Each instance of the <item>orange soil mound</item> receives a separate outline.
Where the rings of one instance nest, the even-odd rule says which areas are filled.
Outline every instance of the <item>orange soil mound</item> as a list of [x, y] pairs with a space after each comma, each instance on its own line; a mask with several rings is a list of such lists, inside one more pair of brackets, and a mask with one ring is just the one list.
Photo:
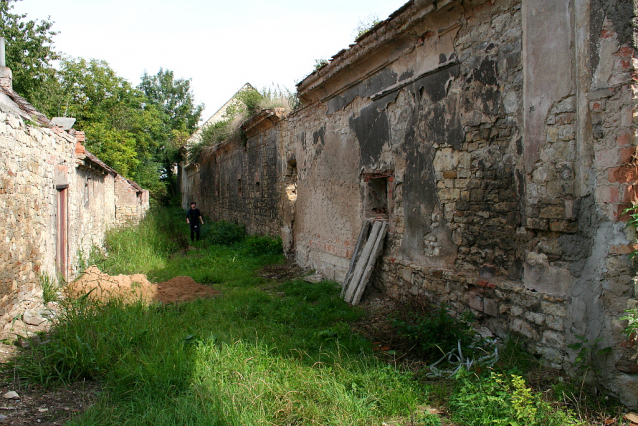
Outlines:
[[195, 282], [192, 278], [183, 276], [174, 278], [166, 282], [157, 284], [150, 283], [145, 275], [141, 274], [129, 275], [119, 275], [114, 277], [102, 272], [94, 265], [85, 270], [84, 274], [66, 288], [71, 296], [78, 297], [90, 292], [88, 297], [93, 300], [104, 301], [113, 298], [120, 298], [127, 304], [141, 299], [145, 302], [159, 301], [163, 303], [171, 303], [191, 300], [199, 298], [212, 297], [219, 294], [219, 291]]

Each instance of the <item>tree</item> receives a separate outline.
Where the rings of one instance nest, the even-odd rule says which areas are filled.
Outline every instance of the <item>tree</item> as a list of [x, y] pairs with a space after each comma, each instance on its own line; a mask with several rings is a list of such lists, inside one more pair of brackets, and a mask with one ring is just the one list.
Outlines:
[[26, 20], [26, 14], [20, 14], [10, 13], [16, 0], [0, 0], [0, 35], [6, 38], [6, 47], [5, 51], [7, 66], [13, 70], [13, 89], [23, 96], [38, 109], [45, 113], [49, 112], [49, 100], [52, 94], [50, 87], [51, 83], [55, 84], [55, 71], [51, 65], [52, 61], [59, 59], [59, 54], [53, 50], [53, 37], [58, 33], [51, 30], [54, 22], [47, 20]]
[[179, 148], [184, 145], [187, 139], [196, 129], [204, 106], [195, 104], [194, 97], [190, 87], [191, 79], [175, 79], [173, 71], [161, 69], [156, 75], [150, 75], [145, 72], [141, 78], [141, 83], [137, 86], [146, 96], [148, 103], [156, 108], [159, 112], [162, 124], [162, 134], [157, 142], [154, 158], [159, 165], [162, 178], [167, 182], [169, 189], [173, 194], [177, 192], [176, 181], [173, 171], [173, 165], [181, 160], [179, 152]]
[[161, 181], [155, 154], [164, 138], [162, 116], [159, 110], [148, 102], [144, 93], [116, 74], [105, 61], [67, 58], [62, 58], [58, 77], [60, 92], [58, 109], [63, 116], [71, 116], [77, 119], [75, 129], [86, 131], [86, 145], [89, 150], [124, 176], [134, 179], [142, 186], [149, 189], [154, 197], [161, 198], [166, 194], [166, 186]]
[[152, 76], [145, 72], [141, 78], [141, 82], [138, 87], [147, 96], [148, 102], [158, 107], [163, 116], [163, 121], [166, 126], [172, 130], [187, 131], [189, 134], [196, 130], [201, 114], [204, 108], [203, 104], [195, 105], [194, 100], [194, 95], [191, 90], [190, 83], [191, 79], [175, 79], [173, 71], [160, 69], [157, 74]]

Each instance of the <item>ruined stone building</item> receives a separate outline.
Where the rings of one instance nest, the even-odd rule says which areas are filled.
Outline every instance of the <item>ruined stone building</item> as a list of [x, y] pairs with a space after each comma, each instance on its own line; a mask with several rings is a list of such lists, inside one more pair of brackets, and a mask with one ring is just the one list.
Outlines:
[[[149, 192], [117, 173], [84, 148], [84, 133], [68, 131], [54, 125], [11, 89], [11, 69], [0, 67], [0, 331], [4, 330], [2, 337], [6, 338], [25, 313], [41, 305], [42, 291], [39, 281], [41, 277], [72, 279], [77, 275], [81, 258], [86, 260], [93, 246], [102, 246], [105, 233], [110, 227], [138, 220], [143, 217], [149, 206]], [[23, 329], [15, 332], [25, 333]]]
[[[183, 167], [178, 168], [178, 180], [180, 183], [180, 190], [182, 197], [182, 209], [188, 210], [191, 200], [199, 199], [201, 195], [199, 185], [200, 180], [199, 173], [199, 163], [188, 163]], [[227, 111], [238, 103], [237, 96], [240, 92], [255, 89], [247, 82], [221, 107], [192, 134], [187, 141], [186, 145], [182, 149], [182, 155], [188, 155], [189, 148], [202, 141], [202, 133], [205, 128], [227, 119]]]
[[343, 280], [364, 218], [382, 216], [391, 223], [383, 254], [373, 276], [373, 287], [391, 297], [425, 295], [457, 312], [470, 310], [497, 336], [516, 334], [528, 339], [530, 350], [551, 366], [571, 370], [577, 353], [567, 347], [583, 338], [600, 348], [611, 347], [612, 353], [594, 356], [602, 383], [629, 405], [638, 405], [638, 365], [630, 358], [637, 350], [623, 335], [623, 310], [636, 305], [635, 273], [628, 255], [635, 247], [635, 232], [626, 226], [623, 210], [637, 199], [636, 81], [637, 1], [633, 0], [412, 0], [298, 84], [302, 107], [287, 116], [267, 110], [243, 124], [248, 142], [228, 141], [209, 150], [199, 163], [199, 206], [206, 215], [246, 224], [248, 231], [281, 235], [288, 253], [302, 266], [313, 267], [336, 281]]

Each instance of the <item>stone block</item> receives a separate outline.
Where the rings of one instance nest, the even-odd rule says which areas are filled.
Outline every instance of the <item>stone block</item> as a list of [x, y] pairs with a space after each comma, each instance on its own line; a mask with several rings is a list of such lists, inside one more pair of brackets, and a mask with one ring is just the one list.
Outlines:
[[470, 307], [480, 312], [483, 312], [484, 308], [483, 303], [483, 297], [476, 293], [473, 292], [469, 294], [469, 298], [468, 302]]
[[545, 315], [535, 312], [526, 312], [524, 316], [527, 320], [538, 325], [542, 325], [545, 321]]
[[523, 314], [524, 310], [521, 306], [517, 305], [512, 305], [510, 308], [510, 314], [515, 317], [520, 316]]
[[406, 268], [402, 268], [401, 273], [401, 278], [404, 282], [408, 283], [412, 283], [412, 279], [413, 273], [411, 268], [407, 267]]
[[544, 347], [540, 349], [540, 354], [545, 362], [548, 363], [549, 367], [557, 369], [561, 369], [565, 361], [565, 357], [564, 352], [558, 349], [549, 347]]
[[537, 253], [527, 252], [524, 270], [524, 283], [526, 288], [545, 294], [562, 297], [567, 293], [573, 284], [574, 280], [569, 269], [565, 268], [561, 268], [550, 265], [545, 256]]
[[553, 348], [560, 349], [565, 349], [565, 336], [561, 333], [555, 331], [547, 330], [543, 333], [542, 342], [543, 344]]
[[547, 314], [559, 317], [565, 317], [567, 314], [567, 309], [561, 304], [542, 301], [541, 304], [541, 311]]
[[529, 339], [538, 341], [540, 336], [538, 332], [527, 322], [522, 319], [518, 318], [513, 318], [510, 323], [510, 328], [513, 332], [521, 335]]
[[549, 205], [542, 208], [540, 212], [540, 218], [545, 219], [560, 219], [564, 218], [565, 214], [564, 207], [563, 205]]
[[564, 330], [564, 321], [562, 317], [551, 315], [547, 315], [545, 318], [545, 323], [547, 327], [553, 330], [558, 331], [560, 332]]
[[549, 229], [549, 221], [545, 219], [533, 218], [527, 218], [526, 222], [526, 226], [528, 229], [547, 230]]
[[578, 222], [569, 220], [549, 220], [549, 226], [550, 230], [555, 232], [572, 233], [576, 233], [578, 230]]
[[484, 298], [483, 302], [484, 312], [488, 315], [495, 317], [498, 316], [499, 311], [498, 307], [498, 303], [492, 299], [486, 298]]

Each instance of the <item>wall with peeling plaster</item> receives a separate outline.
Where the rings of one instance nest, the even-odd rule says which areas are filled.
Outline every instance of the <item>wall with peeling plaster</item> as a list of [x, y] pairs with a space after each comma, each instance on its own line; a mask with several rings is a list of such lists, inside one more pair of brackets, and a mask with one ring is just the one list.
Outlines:
[[[419, 294], [450, 306], [456, 313], [472, 309], [482, 324], [503, 338], [512, 333], [527, 337], [529, 349], [551, 366], [571, 371], [577, 353], [567, 347], [582, 337], [614, 350], [593, 360], [601, 373], [594, 378], [629, 405], [638, 406], [638, 365], [631, 357], [637, 349], [623, 336], [623, 310], [636, 304], [635, 272], [627, 255], [636, 247], [633, 232], [625, 226], [623, 210], [638, 199], [638, 163], [636, 152], [636, 1], [592, 0], [560, 1], [553, 0], [411, 1], [347, 50], [340, 51], [328, 65], [311, 74], [297, 86], [304, 107], [270, 126], [255, 129], [245, 146], [228, 143], [200, 166], [225, 182], [230, 192], [224, 193], [202, 175], [202, 191], [208, 193], [221, 218], [233, 218], [256, 230], [276, 221], [288, 252], [301, 266], [313, 267], [337, 282], [344, 278], [363, 219], [380, 215], [391, 222], [383, 255], [374, 273], [371, 289], [398, 298]], [[271, 202], [256, 201], [254, 196], [239, 201], [233, 187], [238, 169], [246, 180], [267, 161]], [[269, 155], [252, 158], [247, 153], [256, 146]]]

